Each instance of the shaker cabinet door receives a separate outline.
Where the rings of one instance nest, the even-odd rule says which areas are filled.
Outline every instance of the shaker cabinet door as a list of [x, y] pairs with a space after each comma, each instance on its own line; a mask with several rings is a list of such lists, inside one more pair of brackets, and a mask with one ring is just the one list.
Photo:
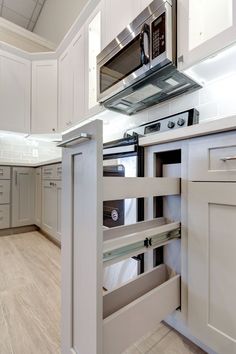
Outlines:
[[35, 179], [34, 178], [34, 168], [17, 167], [13, 167], [12, 191], [12, 226], [15, 227], [30, 225], [34, 224], [34, 183]]
[[183, 70], [215, 54], [225, 48], [235, 43], [236, 37], [236, 2], [233, 0], [196, 0], [178, 0], [178, 63], [179, 69]]
[[236, 352], [236, 308], [235, 304], [236, 294], [236, 282], [235, 278], [236, 262], [235, 252], [236, 248], [236, 183], [229, 183], [189, 182], [189, 221], [188, 262], [189, 266], [188, 275], [188, 283], [189, 287], [188, 304], [189, 327], [194, 335], [211, 348], [218, 353], [231, 354]]

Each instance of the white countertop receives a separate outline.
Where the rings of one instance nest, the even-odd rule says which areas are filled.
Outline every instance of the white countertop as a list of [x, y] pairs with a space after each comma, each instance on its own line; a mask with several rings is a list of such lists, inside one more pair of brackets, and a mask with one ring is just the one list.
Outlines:
[[8, 161], [1, 161], [0, 159], [0, 166], [8, 166], [31, 167], [38, 167], [42, 166], [57, 163], [59, 163], [63, 160], [60, 158], [56, 158], [58, 159], [53, 159], [44, 161], [36, 162], [26, 162]]
[[204, 121], [196, 125], [161, 133], [155, 133], [139, 139], [139, 144], [142, 146], [148, 146], [181, 140], [184, 140], [196, 137], [227, 131], [236, 130], [236, 116], [230, 116], [232, 117], [220, 118], [222, 119], [208, 120]]

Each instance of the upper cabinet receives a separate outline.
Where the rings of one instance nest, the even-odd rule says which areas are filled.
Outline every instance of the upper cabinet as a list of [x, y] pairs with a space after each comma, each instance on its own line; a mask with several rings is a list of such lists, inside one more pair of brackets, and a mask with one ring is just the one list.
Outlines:
[[84, 31], [83, 27], [69, 46], [59, 59], [59, 130], [63, 131], [69, 128], [78, 123], [84, 119], [84, 88], [85, 72], [84, 65], [85, 67], [84, 48]]
[[32, 63], [32, 120], [31, 133], [52, 133], [57, 131], [57, 60], [44, 60], [42, 61], [36, 61]]
[[0, 125], [0, 130], [15, 131], [25, 133], [30, 133], [30, 107], [31, 95], [30, 97], [31, 89], [31, 62], [18, 56], [0, 50], [0, 114], [1, 118]]
[[97, 113], [101, 110], [101, 106], [97, 103], [97, 56], [100, 52], [102, 47], [103, 33], [103, 3], [100, 3], [99, 5], [90, 16], [85, 24], [85, 111], [86, 117]]
[[233, 0], [197, 0], [178, 0], [178, 63], [179, 69], [185, 69], [217, 53], [217, 52], [234, 43], [236, 39], [236, 2]]
[[104, 19], [105, 23], [104, 34], [104, 39], [103, 43], [104, 47], [112, 41], [127, 25], [133, 21], [136, 16], [140, 13], [141, 8], [141, 4], [140, 0], [125, 0], [125, 7], [120, 5], [122, 4], [116, 0], [104, 0]]

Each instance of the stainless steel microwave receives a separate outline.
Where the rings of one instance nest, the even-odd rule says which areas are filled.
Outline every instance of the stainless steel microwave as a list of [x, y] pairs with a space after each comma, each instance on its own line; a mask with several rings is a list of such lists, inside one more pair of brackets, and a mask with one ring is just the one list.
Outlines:
[[201, 87], [190, 78], [177, 70], [176, 64], [177, 58], [177, 27], [176, 23], [177, 19], [176, 0], [154, 0], [145, 10], [114, 39], [97, 57], [98, 93], [98, 101], [106, 106], [106, 108], [130, 115], [152, 105], [163, 101], [188, 91], [192, 91]]

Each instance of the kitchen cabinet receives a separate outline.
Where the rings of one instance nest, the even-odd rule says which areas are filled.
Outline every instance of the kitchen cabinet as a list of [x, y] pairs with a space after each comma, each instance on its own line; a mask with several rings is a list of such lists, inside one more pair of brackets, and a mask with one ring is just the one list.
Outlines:
[[55, 180], [43, 180], [42, 191], [42, 229], [50, 235], [60, 241], [61, 235], [61, 181]]
[[41, 227], [41, 223], [42, 205], [42, 171], [41, 167], [35, 169], [35, 224], [39, 227]]
[[188, 232], [189, 230], [188, 243], [188, 285], [189, 289], [188, 302], [188, 321], [190, 329], [194, 335], [211, 348], [218, 353], [231, 354], [236, 352], [236, 309], [235, 305], [236, 291], [235, 273], [236, 265], [235, 251], [236, 247], [236, 239], [235, 235], [236, 223], [236, 187], [235, 183], [205, 182], [190, 182], [189, 187]]
[[67, 129], [71, 127], [73, 123], [72, 117], [73, 113], [73, 77], [72, 62], [73, 64], [72, 55], [72, 49], [70, 45], [59, 59], [59, 130], [60, 132]]
[[103, 43], [104, 47], [110, 43], [128, 24], [130, 24], [139, 13], [141, 8], [140, 5], [140, 1], [134, 0], [129, 0], [125, 1], [125, 5], [120, 3], [119, 1], [113, 0], [104, 0], [104, 19], [105, 23], [104, 34], [104, 41]]
[[88, 19], [85, 24], [85, 111], [86, 117], [99, 113], [102, 109], [97, 100], [97, 56], [100, 52], [102, 47], [103, 35], [103, 20], [104, 18], [102, 2], [101, 1], [98, 7], [97, 7]]
[[206, 1], [202, 0], [178, 0], [178, 67], [182, 70], [187, 68], [209, 57], [214, 55], [221, 50], [234, 43], [236, 36], [236, 4], [234, 0], [210, 0]]
[[33, 168], [25, 167], [13, 167], [12, 190], [12, 227], [17, 227], [34, 224], [34, 180], [35, 182], [34, 170]]
[[41, 61], [34, 61], [32, 64], [32, 124], [31, 129], [32, 133], [40, 134], [43, 133], [52, 133], [57, 131], [57, 60], [43, 60]]
[[10, 228], [10, 212], [11, 192], [11, 171], [10, 167], [4, 166], [0, 166], [0, 229]]
[[31, 63], [30, 61], [15, 55], [0, 50], [0, 113], [2, 118], [1, 121], [1, 130], [29, 133], [30, 131], [30, 114], [31, 96], [30, 98], [31, 90]]
[[85, 65], [84, 60], [84, 29], [82, 28], [67, 49], [59, 59], [59, 130], [62, 131], [66, 130], [70, 128], [84, 119], [84, 94], [85, 76], [84, 69]]

